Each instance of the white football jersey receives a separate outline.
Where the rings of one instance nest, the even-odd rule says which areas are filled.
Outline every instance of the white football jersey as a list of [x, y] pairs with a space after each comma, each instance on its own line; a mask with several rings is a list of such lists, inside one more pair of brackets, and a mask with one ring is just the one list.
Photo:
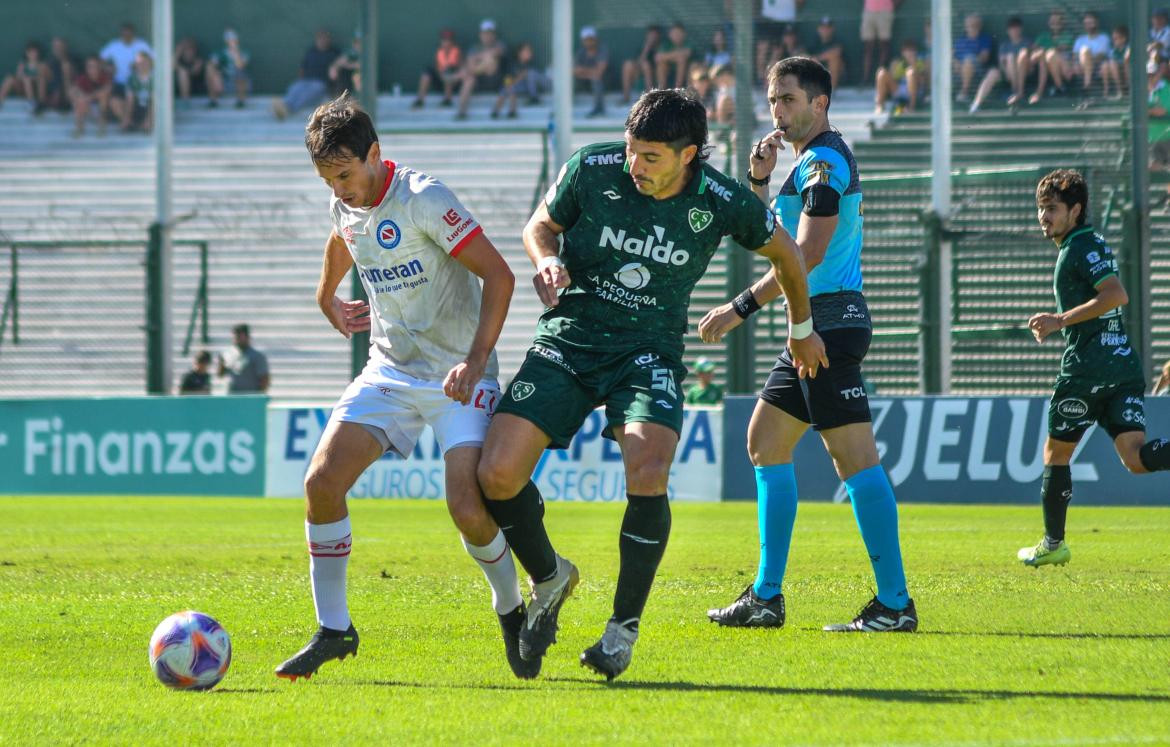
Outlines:
[[[334, 196], [330, 204], [333, 229], [344, 241], [359, 272], [371, 305], [371, 358], [380, 357], [390, 365], [417, 379], [440, 381], [467, 356], [479, 322], [481, 295], [480, 279], [454, 258], [482, 228], [445, 184], [412, 169], [386, 161], [389, 171], [382, 195], [371, 208], [351, 208]], [[485, 377], [498, 377], [498, 365], [494, 350], [489, 357]]]

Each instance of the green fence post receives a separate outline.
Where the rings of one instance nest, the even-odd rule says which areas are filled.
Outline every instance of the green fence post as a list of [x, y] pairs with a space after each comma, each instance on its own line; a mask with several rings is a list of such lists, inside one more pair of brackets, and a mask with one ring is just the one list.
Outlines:
[[203, 240], [200, 244], [200, 259], [201, 269], [200, 292], [202, 332], [202, 341], [205, 345], [210, 342], [209, 329], [209, 312], [208, 308], [209, 302], [208, 296], [209, 290], [209, 243]]
[[920, 302], [919, 373], [920, 387], [924, 393], [940, 393], [943, 387], [943, 379], [939, 332], [942, 326], [939, 312], [940, 278], [939, 256], [943, 225], [941, 217], [931, 209], [921, 215], [925, 230], [922, 251], [919, 261], [919, 283], [922, 292]]
[[146, 275], [145, 281], [146, 303], [145, 330], [146, 334], [146, 376], [147, 394], [167, 394], [169, 388], [163, 380], [164, 358], [170, 351], [163, 350], [162, 337], [162, 320], [163, 316], [162, 301], [162, 224], [155, 222], [149, 226], [145, 263]]
[[[1138, 211], [1132, 203], [1127, 203], [1122, 209], [1122, 223], [1121, 246], [1118, 253], [1122, 280], [1130, 300], [1124, 312], [1124, 323], [1133, 349], [1139, 353], [1147, 349], [1144, 345], [1150, 333], [1147, 315], [1150, 309], [1143, 307], [1143, 300], [1146, 295], [1147, 277], [1147, 270], [1143, 263], [1140, 242], [1140, 228]], [[1142, 362], [1148, 372], [1152, 361], [1143, 357]]]

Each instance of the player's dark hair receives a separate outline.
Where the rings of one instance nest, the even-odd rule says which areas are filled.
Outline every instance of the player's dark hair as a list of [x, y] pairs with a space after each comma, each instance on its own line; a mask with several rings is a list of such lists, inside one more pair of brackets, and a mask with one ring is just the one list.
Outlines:
[[1018, 27], [1022, 28], [1023, 24], [1022, 19], [1018, 16], [1014, 16], [1009, 18], [1006, 24], [1008, 28], [1014, 27]]
[[[810, 102], [818, 96], [825, 95], [831, 103], [832, 95], [832, 79], [828, 70], [821, 62], [809, 57], [797, 56], [779, 60], [770, 67], [767, 73], [767, 84], [769, 88], [786, 76], [793, 76], [797, 79], [799, 87], [806, 93]], [[826, 113], [830, 105], [826, 104]]]
[[203, 350], [198, 353], [195, 358], [195, 363], [205, 365], [210, 364], [211, 360], [211, 355], [209, 351]]
[[1076, 225], [1084, 225], [1088, 215], [1088, 187], [1083, 175], [1074, 170], [1060, 169], [1051, 172], [1042, 178], [1039, 182], [1036, 189], [1036, 198], [1037, 202], [1048, 199], [1055, 199], [1066, 205], [1070, 210], [1075, 205], [1080, 205], [1081, 209]]
[[667, 143], [675, 152], [679, 152], [688, 146], [695, 145], [698, 151], [691, 163], [692, 168], [697, 168], [709, 156], [707, 113], [702, 103], [692, 91], [681, 89], [657, 89], [645, 92], [631, 108], [625, 122], [625, 128], [628, 134], [635, 139], [653, 142]]
[[319, 106], [313, 113], [306, 127], [305, 144], [314, 163], [327, 163], [343, 161], [352, 156], [364, 161], [371, 147], [378, 139], [372, 119], [346, 91], [333, 100]]
[[234, 326], [232, 329], [233, 334], [242, 334], [250, 337], [250, 329], [248, 325], [244, 323], [242, 323]]

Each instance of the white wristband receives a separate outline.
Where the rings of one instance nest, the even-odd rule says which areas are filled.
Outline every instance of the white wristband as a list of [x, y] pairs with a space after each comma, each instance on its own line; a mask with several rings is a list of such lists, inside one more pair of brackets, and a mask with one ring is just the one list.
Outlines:
[[808, 337], [814, 332], [812, 316], [803, 321], [798, 323], [790, 323], [789, 328], [789, 338], [795, 340], [800, 340]]
[[564, 267], [564, 263], [558, 255], [549, 255], [541, 258], [536, 266], [538, 273], [543, 271], [549, 267], [552, 266]]

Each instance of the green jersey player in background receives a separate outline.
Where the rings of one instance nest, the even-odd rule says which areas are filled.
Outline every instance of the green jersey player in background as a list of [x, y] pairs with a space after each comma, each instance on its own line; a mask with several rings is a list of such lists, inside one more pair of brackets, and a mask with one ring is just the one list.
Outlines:
[[[579, 150], [566, 164], [524, 230], [524, 243], [537, 271], [533, 283], [547, 310], [539, 321], [534, 344], [499, 405], [487, 437], [478, 474], [489, 508], [534, 584], [527, 620], [520, 632], [520, 656], [538, 661], [555, 639], [559, 610], [579, 579], [576, 567], [556, 554], [544, 528], [542, 498], [530, 478], [545, 448], [565, 448], [594, 407], [606, 406], [606, 436], [616, 440], [623, 454], [628, 500], [619, 539], [620, 567], [612, 613], [600, 641], [580, 655], [582, 663], [611, 679], [628, 668], [642, 613], [669, 534], [668, 477], [683, 419], [683, 341], [691, 292], [725, 236], [770, 259], [796, 320], [809, 320], [810, 312], [803, 262], [792, 238], [777, 226], [774, 214], [747, 189], [707, 165], [707, 121], [705, 107], [690, 93], [668, 88], [644, 93], [627, 116], [625, 141], [596, 144]], [[824, 360], [823, 344], [810, 327], [807, 336], [788, 340], [795, 358], [813, 375]]]
[[1072, 556], [1064, 539], [1067, 510], [1072, 494], [1070, 462], [1081, 438], [1095, 422], [1111, 437], [1123, 464], [1131, 472], [1139, 474], [1170, 469], [1170, 441], [1161, 438], [1146, 442], [1144, 404], [1145, 383], [1140, 358], [1130, 343], [1123, 324], [1122, 309], [1129, 299], [1118, 275], [1116, 258], [1102, 237], [1087, 223], [1088, 195], [1085, 178], [1074, 170], [1055, 170], [1041, 179], [1036, 190], [1037, 212], [1041, 230], [1060, 248], [1053, 276], [1057, 313], [1035, 313], [1027, 323], [1038, 343], [1060, 330], [1067, 343], [1049, 407], [1042, 490], [1045, 536], [1036, 546], [1020, 549], [1017, 557], [1027, 566], [1064, 565]]

